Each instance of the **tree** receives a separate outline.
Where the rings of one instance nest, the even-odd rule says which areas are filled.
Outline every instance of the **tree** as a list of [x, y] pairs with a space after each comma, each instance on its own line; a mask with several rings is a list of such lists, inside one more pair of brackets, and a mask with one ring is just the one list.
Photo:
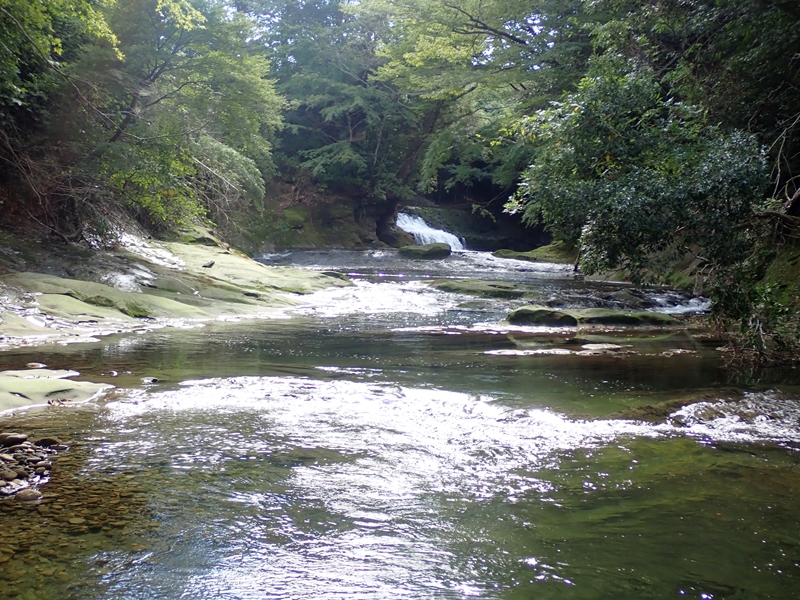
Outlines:
[[[270, 68], [261, 51], [248, 42], [255, 34], [255, 23], [222, 1], [135, 0], [109, 8], [107, 17], [119, 41], [120, 57], [107, 45], [97, 44], [87, 47], [71, 69], [80, 88], [80, 96], [88, 100], [83, 111], [60, 114], [57, 120], [58, 136], [71, 145], [70, 177], [91, 181], [124, 201], [151, 227], [166, 227], [210, 210], [216, 218], [225, 218], [227, 209], [241, 202], [260, 203], [264, 193], [263, 178], [273, 174], [270, 139], [280, 126], [283, 104], [268, 77]], [[56, 135], [52, 126], [47, 135]]]
[[530, 223], [543, 222], [559, 240], [582, 246], [581, 266], [588, 273], [624, 268], [634, 279], [673, 266], [686, 251], [696, 253], [708, 269], [727, 267], [743, 260], [751, 242], [745, 226], [764, 205], [764, 192], [767, 182], [764, 155], [753, 135], [738, 131], [726, 133], [708, 123], [704, 111], [665, 96], [652, 70], [620, 57], [607, 55], [597, 58], [575, 93], [520, 122], [518, 134], [535, 147], [534, 161], [522, 174], [520, 189], [508, 207]]
[[373, 16], [345, 13], [342, 3], [333, 1], [290, 2], [276, 1], [257, 5], [263, 25], [262, 40], [268, 50], [279, 91], [286, 96], [290, 103], [277, 157], [283, 172], [299, 181], [307, 178], [319, 186], [334, 190], [354, 192], [377, 200], [396, 199], [408, 196], [409, 191], [400, 174], [408, 136], [416, 127], [415, 118], [403, 96], [391, 85], [373, 78], [375, 71], [383, 61], [376, 53], [376, 49], [389, 32], [386, 22]]
[[87, 37], [106, 40], [113, 46], [116, 41], [102, 13], [102, 7], [107, 4], [83, 0], [43, 0], [35, 3], [24, 0], [6, 0], [0, 7], [0, 38], [3, 42], [0, 46], [0, 110], [5, 118], [5, 126], [15, 108], [41, 109], [46, 94], [50, 92], [61, 74], [60, 67], [64, 58], [70, 59], [83, 39]]

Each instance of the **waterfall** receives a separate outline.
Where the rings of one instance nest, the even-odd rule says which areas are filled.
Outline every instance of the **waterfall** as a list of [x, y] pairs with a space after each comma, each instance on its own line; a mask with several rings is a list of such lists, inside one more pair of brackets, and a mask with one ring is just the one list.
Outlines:
[[445, 243], [449, 245], [452, 250], [465, 250], [465, 247], [459, 238], [453, 234], [445, 231], [433, 228], [419, 216], [400, 213], [397, 217], [396, 223], [399, 228], [405, 231], [413, 236], [417, 244]]

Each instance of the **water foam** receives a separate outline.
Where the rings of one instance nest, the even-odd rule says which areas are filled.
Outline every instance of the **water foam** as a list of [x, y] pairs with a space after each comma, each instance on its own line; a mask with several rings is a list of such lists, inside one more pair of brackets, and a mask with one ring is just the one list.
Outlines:
[[421, 217], [404, 213], [400, 213], [397, 217], [397, 226], [413, 236], [417, 244], [422, 245], [436, 243], [444, 243], [449, 245], [452, 250], [464, 250], [465, 248], [461, 240], [452, 233], [434, 228], [424, 221]]

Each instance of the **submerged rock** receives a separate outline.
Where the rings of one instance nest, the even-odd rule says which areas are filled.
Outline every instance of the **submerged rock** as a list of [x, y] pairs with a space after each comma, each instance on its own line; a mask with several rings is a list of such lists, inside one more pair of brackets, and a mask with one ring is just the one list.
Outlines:
[[20, 491], [15, 496], [16, 500], [24, 502], [29, 502], [38, 500], [42, 498], [43, 494], [39, 491], [31, 488], [27, 488]]
[[61, 441], [55, 437], [45, 437], [41, 438], [35, 442], [35, 445], [42, 447], [47, 447], [47, 448], [60, 445]]
[[461, 280], [443, 279], [431, 282], [431, 286], [439, 290], [448, 292], [480, 296], [494, 298], [506, 298], [510, 299], [521, 298], [524, 296], [534, 296], [540, 293], [534, 287], [511, 283], [494, 281], [472, 280]]
[[638, 312], [596, 308], [584, 309], [559, 310], [542, 306], [523, 306], [509, 313], [507, 320], [510, 324], [525, 325], [568, 326], [576, 326], [580, 324], [605, 325], [654, 326], [666, 326], [678, 323], [675, 318], [664, 314], [652, 312]]
[[447, 244], [441, 243], [434, 243], [417, 246], [406, 246], [398, 249], [399, 254], [408, 258], [427, 259], [438, 259], [445, 258], [451, 255], [452, 251], [451, 247]]

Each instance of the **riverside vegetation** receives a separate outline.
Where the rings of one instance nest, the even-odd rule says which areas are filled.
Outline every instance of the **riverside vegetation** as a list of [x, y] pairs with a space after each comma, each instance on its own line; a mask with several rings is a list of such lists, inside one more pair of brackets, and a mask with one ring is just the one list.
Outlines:
[[[714, 299], [718, 323], [732, 332], [741, 357], [773, 362], [799, 356], [797, 235], [800, 212], [798, 133], [800, 118], [799, 10], [794, 2], [730, 0], [628, 2], [624, 0], [469, 1], [456, 3], [423, 0], [319, 0], [299, 3], [285, 0], [146, 0], [9, 1], [0, 8], [0, 167], [0, 201], [5, 229], [34, 224], [52, 235], [48, 243], [99, 246], [114, 240], [120, 220], [135, 219], [153, 235], [165, 237], [193, 222], [213, 220], [228, 238], [244, 248], [403, 245], [409, 241], [392, 225], [397, 208], [424, 194], [443, 206], [467, 208], [490, 220], [504, 211], [532, 226], [544, 226], [558, 243], [579, 249], [577, 260], [583, 273], [614, 273], [634, 281], [699, 282]], [[541, 244], [541, 229], [531, 229], [529, 248]]]

